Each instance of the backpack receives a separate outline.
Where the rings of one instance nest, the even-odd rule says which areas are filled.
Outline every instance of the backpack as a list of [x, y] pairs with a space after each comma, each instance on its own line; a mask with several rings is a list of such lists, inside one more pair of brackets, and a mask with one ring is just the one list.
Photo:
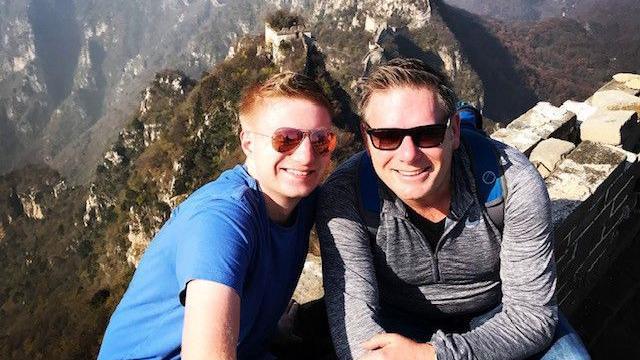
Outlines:
[[[483, 204], [492, 223], [502, 233], [504, 225], [504, 209], [507, 192], [506, 183], [504, 177], [504, 170], [495, 144], [482, 129], [482, 115], [476, 108], [467, 103], [462, 102], [457, 105], [456, 111], [461, 121], [461, 138], [471, 162], [479, 202]], [[361, 214], [366, 223], [370, 233], [376, 235], [379, 223], [379, 214], [381, 210], [381, 201], [378, 190], [380, 181], [374, 170], [370, 156], [365, 152], [359, 161], [358, 170], [358, 189]]]

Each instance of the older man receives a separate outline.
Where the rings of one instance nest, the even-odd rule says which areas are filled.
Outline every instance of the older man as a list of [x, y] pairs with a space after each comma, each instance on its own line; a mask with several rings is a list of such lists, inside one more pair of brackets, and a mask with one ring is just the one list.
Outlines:
[[[544, 182], [525, 156], [506, 145], [487, 140], [495, 161], [504, 164], [505, 197], [499, 224], [492, 220], [485, 202], [480, 198], [473, 171], [473, 158], [483, 155], [470, 153], [461, 136], [460, 118], [454, 114], [456, 99], [446, 77], [419, 61], [398, 59], [378, 68], [365, 81], [360, 107], [366, 152], [357, 154], [339, 167], [324, 186], [320, 197], [317, 223], [322, 249], [325, 294], [333, 341], [339, 358], [396, 359], [514, 359], [530, 357], [548, 347], [554, 337], [558, 316], [555, 297], [556, 273], [552, 239], [553, 229], [550, 219], [550, 203]], [[577, 353], [587, 356], [577, 339]], [[363, 191], [368, 185], [376, 188], [372, 194]], [[555, 354], [566, 350], [554, 347]], [[373, 201], [376, 211], [367, 207]]]

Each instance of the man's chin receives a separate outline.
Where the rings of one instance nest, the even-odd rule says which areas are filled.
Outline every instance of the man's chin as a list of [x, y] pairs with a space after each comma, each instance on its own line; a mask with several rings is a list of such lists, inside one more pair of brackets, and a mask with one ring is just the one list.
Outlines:
[[288, 198], [289, 197], [293, 199], [298, 199], [298, 200], [308, 196], [317, 188], [317, 185], [298, 186], [292, 185], [287, 187], [283, 190], [287, 191]]

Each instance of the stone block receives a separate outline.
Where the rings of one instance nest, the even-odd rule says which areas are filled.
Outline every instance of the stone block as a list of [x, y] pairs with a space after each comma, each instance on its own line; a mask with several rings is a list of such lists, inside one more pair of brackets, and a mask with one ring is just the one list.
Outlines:
[[627, 157], [627, 167], [625, 170], [625, 172], [629, 171], [630, 173], [634, 171], [630, 168], [636, 167], [639, 165], [638, 162], [639, 154], [623, 149], [619, 147], [610, 145], [605, 146], [610, 147], [615, 150], [613, 151], [618, 151], [624, 153]]
[[[630, 95], [632, 95], [636, 96], [640, 94], [640, 90], [638, 90], [632, 89], [626, 86], [625, 86], [624, 82], [619, 82], [614, 79], [604, 85], [599, 89], [598, 88], [597, 92], [608, 90], [619, 90], [624, 92]], [[585, 101], [591, 102], [591, 97]]]
[[[588, 167], [587, 171], [591, 170], [596, 171], [599, 169], [606, 172], [606, 178], [610, 178], [615, 179], [621, 173], [627, 170], [629, 164], [626, 162], [627, 152], [621, 149], [589, 141], [584, 141], [577, 146], [571, 153], [567, 155], [566, 160], [574, 161], [577, 164]], [[592, 181], [592, 188], [601, 186], [604, 182], [597, 182], [600, 177], [593, 174], [586, 174]]]
[[[578, 265], [582, 262], [581, 258], [585, 255], [585, 248], [587, 252], [590, 247], [590, 238], [593, 237], [599, 238], [599, 232], [602, 230], [598, 227], [607, 220], [610, 211], [608, 207], [606, 210], [599, 208], [592, 212], [585, 212], [585, 207], [582, 203], [561, 224], [561, 228], [567, 226], [572, 228], [568, 236], [562, 242], [556, 242], [555, 246], [556, 254], [563, 257], [566, 262]], [[553, 234], [557, 236], [557, 231]]]
[[640, 98], [621, 90], [605, 90], [596, 92], [591, 98], [591, 104], [596, 107], [606, 110], [632, 110], [640, 113]]
[[640, 75], [636, 74], [624, 73], [619, 73], [615, 75], [614, 74], [613, 79], [618, 82], [624, 84], [625, 87], [635, 90], [640, 90]]
[[566, 109], [557, 107], [547, 102], [540, 102], [531, 109], [510, 123], [506, 128], [510, 130], [520, 130], [532, 132], [536, 134], [542, 139], [547, 139], [551, 137], [567, 140], [570, 138], [576, 127], [576, 115]]
[[585, 284], [584, 281], [585, 277], [583, 273], [574, 273], [572, 277], [565, 280], [568, 284], [567, 285], [568, 290], [564, 295], [558, 294], [559, 305], [564, 314], [570, 317], [574, 311], [578, 310], [578, 306], [580, 305], [586, 294]]
[[636, 90], [640, 90], [640, 79], [635, 78], [624, 83], [626, 87]]
[[568, 248], [573, 250], [572, 252], [568, 252], [569, 260], [578, 263], [582, 263], [593, 250], [600, 241], [602, 237], [603, 230], [610, 218], [610, 206], [603, 209], [599, 209], [597, 213], [592, 214], [596, 218], [579, 222], [580, 228], [576, 229], [579, 233], [574, 240], [573, 248]]
[[511, 146], [517, 149], [528, 156], [536, 145], [543, 139], [540, 136], [530, 131], [524, 130], [515, 130], [506, 128], [502, 128], [491, 134], [491, 138]]
[[566, 100], [560, 108], [565, 109], [576, 114], [578, 124], [581, 123], [596, 112], [599, 109], [586, 102], [579, 102], [570, 100]]
[[[637, 212], [631, 211], [630, 216], [626, 219], [621, 222], [618, 227], [618, 237], [614, 240], [616, 248], [621, 249], [625, 249], [633, 244], [637, 236], [640, 229], [640, 216]], [[633, 198], [628, 201], [630, 207], [633, 208], [637, 200]], [[640, 271], [636, 271], [634, 268], [633, 272], [636, 276], [640, 276]]]
[[567, 286], [571, 286], [573, 277], [576, 271], [578, 262], [573, 261], [563, 264], [557, 263], [557, 272], [558, 278], [563, 280], [563, 281]]
[[580, 131], [580, 136], [583, 141], [587, 140], [605, 144], [620, 145], [626, 150], [634, 150], [640, 139], [640, 127], [638, 123], [638, 115], [633, 111], [617, 111], [599, 110], [581, 124]]
[[554, 169], [557, 163], [564, 158], [566, 154], [573, 150], [576, 146], [571, 142], [554, 138], [550, 138], [539, 143], [533, 150], [529, 158], [530, 160], [539, 171], [543, 178], [549, 176]]
[[[560, 306], [564, 314], [570, 314], [570, 309], [572, 309], [572, 306], [568, 304], [574, 298], [573, 294], [573, 290], [570, 285], [566, 285], [557, 291], [558, 306]], [[558, 284], [564, 284], [569, 283], [570, 279], [563, 279], [559, 277], [558, 280]]]
[[640, 75], [631, 73], [618, 73], [612, 76], [613, 79], [618, 82], [624, 83], [635, 79], [640, 80]]
[[[562, 224], [577, 209], [585, 212], [589, 207], [588, 199], [595, 195], [591, 200], [603, 197], [608, 184], [607, 180], [613, 181], [625, 168], [626, 156], [623, 152], [601, 144], [586, 141], [581, 143], [558, 164], [552, 174], [545, 179], [552, 205], [552, 220], [557, 229], [562, 228]], [[574, 215], [582, 218], [588, 214], [581, 214]]]

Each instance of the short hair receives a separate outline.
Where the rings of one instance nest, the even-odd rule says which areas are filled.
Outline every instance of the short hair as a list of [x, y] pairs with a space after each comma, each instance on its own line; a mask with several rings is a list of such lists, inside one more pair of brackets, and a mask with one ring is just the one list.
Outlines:
[[246, 124], [247, 120], [252, 114], [266, 99], [279, 97], [305, 99], [325, 108], [328, 112], [332, 119], [334, 115], [333, 106], [320, 86], [311, 78], [303, 74], [286, 71], [275, 75], [262, 82], [258, 82], [249, 87], [244, 91], [239, 104], [239, 117], [242, 125]]
[[364, 79], [361, 89], [361, 95], [359, 103], [359, 110], [363, 120], [366, 108], [373, 93], [377, 91], [382, 91], [397, 87], [427, 88], [437, 94], [438, 102], [442, 109], [445, 111], [447, 118], [453, 115], [457, 98], [447, 77], [441, 72], [418, 59], [408, 58], [396, 58], [374, 69], [370, 75]]

